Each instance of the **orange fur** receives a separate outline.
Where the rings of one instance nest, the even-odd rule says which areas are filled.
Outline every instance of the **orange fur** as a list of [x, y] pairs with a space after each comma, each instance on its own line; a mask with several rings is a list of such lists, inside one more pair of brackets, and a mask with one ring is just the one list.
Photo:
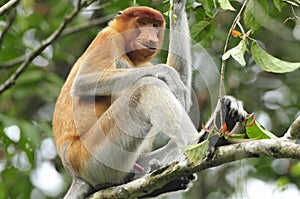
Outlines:
[[109, 23], [109, 26], [102, 30], [93, 41], [84, 53], [78, 60], [73, 67], [65, 83], [57, 100], [53, 117], [53, 131], [58, 151], [64, 165], [71, 173], [74, 172], [80, 176], [86, 167], [88, 162], [91, 158], [90, 154], [82, 143], [79, 137], [85, 135], [108, 108], [111, 104], [111, 96], [85, 97], [71, 96], [70, 93], [72, 85], [78, 73], [83, 74], [98, 72], [107, 68], [112, 68], [116, 69], [115, 55], [122, 56], [122, 59], [131, 65], [131, 67], [137, 67], [147, 62], [153, 58], [156, 53], [149, 53], [148, 57], [137, 56], [138, 52], [132, 52], [129, 57], [125, 49], [130, 41], [136, 38], [122, 38], [119, 33], [129, 30], [133, 30], [139, 27], [137, 23], [138, 18], [146, 18], [160, 22], [161, 29], [158, 34], [159, 40], [159, 46], [161, 46], [163, 38], [164, 21], [161, 13], [151, 8], [143, 7], [133, 7], [125, 10], [121, 16], [117, 16], [114, 20]]

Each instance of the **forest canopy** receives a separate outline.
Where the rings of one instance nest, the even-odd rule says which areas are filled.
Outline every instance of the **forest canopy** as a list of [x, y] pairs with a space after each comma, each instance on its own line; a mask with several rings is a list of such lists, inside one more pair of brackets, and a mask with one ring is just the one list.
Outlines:
[[[72, 180], [65, 171], [55, 150], [51, 125], [53, 109], [60, 90], [71, 68], [96, 35], [118, 11], [134, 5], [150, 6], [162, 12], [167, 21], [170, 1], [144, 0], [125, 1], [121, 0], [102, 0], [98, 1], [52, 0], [45, 1], [35, 0], [1, 0], [0, 5], [0, 146], [0, 198], [57, 198], [63, 196]], [[250, 113], [254, 113], [257, 122], [277, 137], [283, 136], [291, 124], [300, 114], [300, 60], [299, 56], [300, 44], [300, 0], [241, 0], [237, 1], [225, 0], [188, 0], [186, 5], [193, 46], [193, 90], [198, 98], [200, 113], [199, 126], [207, 120], [217, 100], [220, 76], [224, 75], [224, 87], [227, 94], [232, 95], [243, 101], [246, 110]], [[275, 159], [264, 157], [263, 158], [242, 160], [226, 164], [201, 172], [193, 187], [187, 193], [176, 193], [188, 198], [196, 198], [200, 195], [204, 198], [236, 198], [240, 197], [254, 198], [259, 186], [265, 186], [264, 194], [270, 197], [291, 195], [292, 198], [300, 197], [300, 161], [293, 159]], [[162, 51], [153, 62], [165, 62], [167, 52]]]

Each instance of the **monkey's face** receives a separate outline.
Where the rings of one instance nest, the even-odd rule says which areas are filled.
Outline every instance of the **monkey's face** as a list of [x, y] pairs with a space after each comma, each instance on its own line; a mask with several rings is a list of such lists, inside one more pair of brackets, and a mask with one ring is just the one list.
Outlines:
[[134, 7], [123, 10], [125, 11], [120, 12], [116, 18], [116, 22], [113, 26], [124, 36], [125, 42], [126, 53], [133, 62], [143, 62], [148, 61], [154, 57], [158, 50], [161, 46], [163, 41], [164, 28], [165, 24], [162, 14], [160, 12], [150, 8], [144, 7]]
[[152, 58], [156, 54], [162, 43], [162, 36], [164, 31], [162, 28], [162, 22], [157, 20], [154, 20], [150, 18], [137, 18], [135, 24], [135, 28], [131, 30], [127, 33], [125, 33], [125, 39], [127, 44], [126, 49], [128, 53], [129, 57], [131, 57], [133, 53], [136, 60], [137, 57], [142, 60], [148, 60]]

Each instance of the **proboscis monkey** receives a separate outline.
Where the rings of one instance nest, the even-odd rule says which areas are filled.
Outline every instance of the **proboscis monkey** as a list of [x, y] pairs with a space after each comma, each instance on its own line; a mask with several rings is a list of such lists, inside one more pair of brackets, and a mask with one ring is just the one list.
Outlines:
[[[113, 185], [120, 184], [151, 171], [152, 164], [162, 166], [183, 157], [182, 147], [198, 142], [198, 133], [187, 113], [191, 105], [191, 61], [188, 25], [185, 10], [185, 0], [175, 0], [170, 15], [170, 33], [169, 54], [166, 64], [151, 65], [150, 60], [156, 55], [162, 44], [165, 24], [163, 16], [160, 12], [148, 7], [134, 7], [128, 8], [118, 14], [97, 36], [73, 67], [62, 89], [56, 104], [53, 119], [53, 131], [58, 153], [65, 167], [72, 176], [73, 182], [65, 198], [83, 198], [98, 189]], [[240, 103], [233, 98], [225, 97], [219, 103], [225, 106], [225, 121], [236, 121], [244, 117], [245, 113]], [[154, 151], [150, 150], [154, 138], [160, 131], [171, 139], [166, 145]], [[220, 109], [220, 104], [213, 117], [215, 117]], [[213, 118], [208, 125], [214, 125]]]

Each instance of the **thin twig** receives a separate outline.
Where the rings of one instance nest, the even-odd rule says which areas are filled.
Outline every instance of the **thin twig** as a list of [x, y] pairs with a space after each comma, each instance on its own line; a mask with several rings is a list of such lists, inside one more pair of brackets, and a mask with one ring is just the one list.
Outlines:
[[[59, 39], [63, 38], [72, 34], [76, 34], [77, 33], [88, 29], [99, 25], [108, 21], [114, 17], [115, 15], [116, 14], [111, 14], [113, 15], [110, 15], [96, 19], [88, 21], [87, 22], [80, 25], [74, 27], [66, 28], [61, 34], [59, 38]], [[18, 57], [8, 61], [0, 63], [0, 70], [2, 70], [13, 67], [18, 64], [22, 63], [26, 58], [26, 56], [21, 56], [19, 57]]]
[[[227, 49], [231, 35], [232, 30], [234, 29], [239, 21], [248, 1], [249, 0], [245, 0], [242, 6], [234, 20], [228, 33], [225, 43], [224, 49], [223, 51], [223, 55], [227, 50]], [[225, 60], [222, 60], [221, 67], [220, 75], [219, 90], [219, 97], [218, 95], [219, 101], [225, 94], [225, 90], [223, 93], [224, 82], [225, 70], [226, 64]], [[223, 119], [224, 117], [222, 111], [220, 111], [220, 120], [222, 125], [224, 123]], [[222, 106], [221, 109], [223, 108]]]
[[5, 4], [4, 5], [0, 7], [0, 17], [13, 8], [17, 6], [16, 5], [21, 1], [19, 0], [11, 0]]
[[[108, 21], [114, 17], [115, 15], [116, 14], [111, 14], [113, 15], [110, 15], [96, 19], [95, 19], [88, 21], [87, 22], [77, 26], [68, 28], [65, 29], [60, 36], [59, 39], [63, 38], [72, 34], [76, 34], [77, 33], [88, 29], [99, 25], [104, 23]], [[26, 58], [26, 56], [21, 56], [11, 60], [0, 63], [0, 70], [2, 70], [16, 66], [18, 64], [22, 63]]]
[[0, 36], [0, 50], [2, 46], [2, 44], [3, 42], [6, 34], [12, 25], [14, 20], [16, 17], [16, 9], [12, 9], [9, 14], [9, 15], [6, 25], [3, 30]]
[[87, 6], [94, 2], [96, 0], [92, 0], [90, 1], [86, 1], [76, 8], [73, 11], [70, 15], [65, 17], [64, 21], [61, 23], [60, 27], [51, 34], [48, 38], [41, 42], [41, 44], [37, 47], [26, 57], [24, 61], [16, 70], [4, 83], [0, 85], [0, 94], [12, 86], [19, 77], [25, 70], [29, 65], [33, 59], [37, 57], [41, 52], [55, 40], [59, 37], [68, 24], [70, 24], [77, 15], [78, 15], [82, 8]]
[[84, 9], [83, 12], [87, 12], [100, 10], [106, 7], [107, 6], [111, 5], [113, 3], [117, 1], [115, 0], [105, 3], [102, 4], [97, 6], [92, 6], [94, 7]]
[[[229, 31], [226, 39], [225, 44], [223, 51], [223, 55], [227, 50], [227, 48], [231, 37], [231, 33], [233, 29], [234, 29], [237, 24], [237, 23], [240, 19], [243, 12], [249, 0], [245, 0], [242, 6], [234, 20]], [[224, 93], [222, 91], [224, 80], [225, 69], [226, 65], [226, 61], [224, 60], [222, 60], [221, 69], [220, 79], [219, 92], [219, 99], [221, 99], [224, 95]]]
[[22, 63], [26, 58], [27, 57], [23, 55], [21, 56], [20, 56], [16, 58], [0, 63], [0, 70], [2, 70], [10, 68], [16, 66], [18, 64]]
[[110, 15], [96, 19], [91, 20], [86, 23], [84, 23], [80, 25], [73, 27], [68, 28], [64, 30], [60, 37], [60, 38], [73, 34], [80, 32], [87, 29], [104, 23], [108, 21], [114, 17], [115, 15], [116, 14], [111, 14], [113, 15]]

